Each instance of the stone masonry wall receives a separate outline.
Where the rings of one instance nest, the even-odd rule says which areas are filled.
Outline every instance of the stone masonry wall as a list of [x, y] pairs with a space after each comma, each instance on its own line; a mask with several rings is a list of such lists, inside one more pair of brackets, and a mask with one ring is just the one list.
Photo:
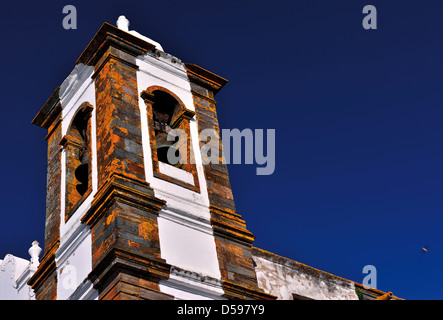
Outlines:
[[268, 293], [277, 296], [279, 300], [358, 300], [355, 290], [354, 282], [308, 266], [304, 264], [285, 258], [258, 248], [252, 248], [253, 258], [256, 264], [256, 271], [259, 287]]

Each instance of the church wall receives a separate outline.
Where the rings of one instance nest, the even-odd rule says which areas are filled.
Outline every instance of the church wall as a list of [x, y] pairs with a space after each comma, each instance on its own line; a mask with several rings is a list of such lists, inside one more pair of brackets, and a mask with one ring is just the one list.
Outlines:
[[253, 256], [256, 266], [255, 268], [259, 287], [266, 292], [276, 296], [281, 300], [358, 300], [353, 282], [289, 259], [277, 255], [258, 248], [253, 248]]
[[29, 300], [34, 299], [34, 295], [26, 284], [22, 285], [19, 284], [20, 278], [28, 276], [29, 278], [29, 261], [21, 258], [16, 257], [8, 253], [3, 260], [0, 260], [0, 300]]
[[[136, 32], [105, 23], [77, 61], [77, 65], [61, 86], [57, 88], [32, 122], [47, 130], [48, 155], [45, 238], [45, 253], [40, 263], [32, 267], [38, 254], [31, 250], [31, 264], [25, 273], [18, 270], [18, 260], [10, 256], [0, 263], [0, 297], [34, 298], [27, 290], [31, 287], [37, 300], [94, 299], [277, 299], [290, 300], [323, 299], [357, 299], [353, 282], [260, 249], [252, 247], [255, 237], [246, 227], [245, 222], [236, 210], [226, 163], [203, 163], [200, 147], [208, 141], [198, 141], [201, 130], [209, 129], [219, 134], [219, 126], [214, 97], [228, 81], [194, 64], [184, 64], [177, 58], [160, 50], [161, 46]], [[163, 90], [179, 101], [179, 109], [174, 108], [174, 101], [164, 105], [180, 111], [174, 120], [177, 127], [190, 134], [194, 155], [195, 164], [183, 166], [184, 170], [157, 161], [155, 142], [151, 141], [154, 106], [165, 102], [154, 94], [154, 90]], [[73, 174], [81, 162], [88, 162], [87, 191], [72, 192], [83, 175]], [[91, 153], [91, 161], [84, 161], [85, 150]], [[76, 125], [70, 130], [74, 118]]]

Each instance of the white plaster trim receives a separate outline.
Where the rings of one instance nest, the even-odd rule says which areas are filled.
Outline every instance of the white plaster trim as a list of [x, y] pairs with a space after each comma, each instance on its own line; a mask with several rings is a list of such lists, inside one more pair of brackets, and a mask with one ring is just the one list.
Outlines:
[[66, 180], [66, 151], [62, 149], [61, 160], [61, 196], [60, 239], [61, 245], [67, 235], [69, 238], [69, 233], [74, 232], [80, 225], [80, 219], [89, 208], [91, 204], [98, 185], [97, 153], [96, 130], [96, 117], [95, 94], [95, 82], [90, 78], [85, 80], [81, 87], [77, 92], [76, 99], [71, 100], [62, 111], [62, 133], [63, 137], [67, 133], [70, 124], [80, 105], [84, 102], [88, 102], [94, 107], [91, 116], [91, 148], [92, 158], [91, 162], [92, 166], [92, 192], [83, 202], [80, 206], [67, 222], [65, 222]]
[[191, 141], [193, 146], [195, 163], [199, 182], [201, 199], [203, 204], [208, 208], [210, 203], [207, 188], [207, 184], [202, 161], [202, 157], [200, 148], [200, 144], [197, 125], [195, 117], [190, 120], [190, 127]]
[[63, 242], [60, 240], [60, 245], [55, 255], [56, 266], [60, 266], [66, 263], [67, 259], [74, 253], [87, 237], [91, 236], [91, 232], [89, 228], [86, 224], [79, 223], [78, 227], [74, 228], [73, 232], [68, 235], [70, 236], [65, 237]]
[[210, 221], [211, 215], [208, 207], [204, 201], [204, 199], [200, 194], [177, 185], [163, 180], [158, 179], [158, 183], [150, 184], [154, 189], [156, 197], [167, 201], [167, 205], [162, 208], [169, 210], [180, 212], [185, 212], [187, 215], [192, 216], [201, 221]]
[[222, 296], [224, 293], [221, 280], [212, 277], [204, 274], [172, 266], [170, 272], [170, 277], [166, 280], [160, 281], [159, 285], [162, 292], [173, 295], [176, 300], [192, 299], [203, 300], [227, 300]]
[[17, 286], [17, 290], [20, 291], [23, 287], [27, 286], [27, 282], [30, 278], [35, 272], [30, 270], [29, 265], [24, 271], [18, 278], [16, 281]]
[[161, 45], [157, 42], [141, 34], [134, 30], [129, 30], [131, 31], [126, 31], [129, 33], [149, 43], [154, 45], [156, 48], [162, 51], [164, 51]]
[[76, 84], [75, 91], [66, 98], [60, 98], [61, 103], [62, 107], [62, 136], [66, 135], [72, 120], [76, 113], [79, 107], [83, 102], [87, 102], [91, 104], [95, 111], [95, 84], [94, 80], [90, 77], [93, 73], [89, 72], [89, 78], [84, 79], [82, 84], [78, 81]]
[[213, 236], [213, 232], [212, 227], [209, 220], [202, 217], [199, 217], [193, 214], [183, 211], [176, 209], [169, 209], [167, 203], [159, 213], [159, 218], [165, 219], [178, 224], [195, 230]]
[[80, 66], [76, 67], [69, 77], [65, 81], [62, 85], [61, 90], [62, 118], [62, 136], [66, 135], [72, 120], [83, 102], [88, 102], [94, 107], [91, 116], [91, 150], [92, 158], [91, 162], [92, 168], [92, 191], [89, 195], [71, 216], [67, 222], [65, 222], [66, 180], [66, 151], [62, 149], [61, 158], [61, 193], [60, 197], [61, 205], [60, 228], [60, 246], [57, 251], [55, 260], [57, 268], [57, 276], [58, 280], [57, 289], [57, 295], [64, 299], [68, 299], [74, 294], [81, 292], [90, 296], [94, 296], [94, 291], [87, 293], [83, 283], [78, 284], [83, 288], [67, 289], [63, 288], [62, 283], [63, 275], [60, 269], [72, 263], [76, 270], [77, 281], [87, 281], [87, 276], [91, 270], [92, 266], [92, 262], [91, 233], [88, 227], [80, 221], [81, 217], [85, 214], [90, 207], [98, 185], [97, 172], [96, 114], [95, 97], [95, 85], [94, 80], [90, 78], [94, 71], [92, 67]]
[[[184, 65], [181, 60], [167, 53], [163, 52], [157, 52], [158, 56], [157, 57], [155, 52], [147, 52], [146, 54], [137, 57], [137, 60], [148, 64], [152, 66], [168, 73], [174, 76], [179, 78], [184, 81], [189, 82], [186, 69]], [[139, 70], [155, 77], [159, 77], [156, 74], [149, 71], [148, 72], [149, 68], [144, 68]], [[164, 77], [159, 79], [164, 80]], [[175, 63], [171, 62], [175, 60]]]
[[192, 185], [196, 185], [194, 183], [194, 177], [191, 173], [184, 170], [165, 163], [164, 163], [160, 161], [158, 162], [159, 166], [159, 170], [160, 172], [169, 176]]
[[60, 93], [59, 91], [60, 99], [63, 108], [68, 105], [71, 100], [76, 96], [81, 96], [86, 88], [81, 89], [86, 83], [88, 87], [90, 83], [94, 81], [90, 78], [94, 71], [94, 67], [81, 64], [77, 64], [68, 77], [64, 80], [60, 87]]
[[69, 300], [98, 300], [98, 294], [97, 290], [93, 288], [93, 284], [92, 283], [89, 279], [85, 279], [76, 289], [71, 295], [68, 299]]

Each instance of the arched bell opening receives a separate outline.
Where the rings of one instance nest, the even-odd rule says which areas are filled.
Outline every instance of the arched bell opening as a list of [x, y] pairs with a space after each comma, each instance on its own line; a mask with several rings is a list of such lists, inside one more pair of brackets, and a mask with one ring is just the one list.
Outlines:
[[176, 117], [180, 110], [180, 105], [172, 96], [165, 92], [157, 90], [153, 92], [153, 120], [155, 136], [157, 155], [158, 161], [180, 168], [182, 166], [179, 160], [181, 155], [179, 150], [175, 145], [178, 140], [178, 136], [171, 124]]
[[79, 111], [73, 121], [72, 130], [77, 131], [80, 138], [80, 144], [76, 153], [79, 163], [75, 168], [74, 175], [78, 182], [76, 185], [76, 189], [80, 196], [83, 196], [89, 188], [90, 172], [90, 164], [91, 160], [89, 144], [90, 137], [89, 132], [89, 122], [90, 114], [84, 109]]
[[[157, 86], [152, 86], [141, 92], [141, 97], [144, 101], [146, 105], [147, 117], [152, 160], [153, 173], [156, 178], [159, 178], [197, 192], [200, 192], [198, 177], [190, 133], [191, 121], [195, 117], [195, 112], [187, 108], [176, 94], [163, 87]], [[184, 171], [178, 171], [168, 166], [161, 165], [165, 163]]]
[[65, 164], [65, 220], [67, 220], [90, 192], [92, 187], [91, 174], [92, 169], [91, 164], [91, 143], [90, 131], [91, 126], [90, 121], [92, 106], [86, 102], [79, 110], [71, 122], [68, 132], [64, 137], [61, 142], [65, 151], [66, 159]]

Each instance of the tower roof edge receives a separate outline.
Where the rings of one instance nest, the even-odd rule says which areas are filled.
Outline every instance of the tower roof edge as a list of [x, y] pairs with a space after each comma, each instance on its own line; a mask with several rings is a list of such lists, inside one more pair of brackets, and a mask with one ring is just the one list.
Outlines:
[[135, 55], [141, 55], [155, 48], [155, 45], [116, 27], [106, 22], [105, 21], [79, 57], [76, 62], [76, 64], [80, 64], [80, 63], [91, 66], [95, 64], [101, 56], [101, 53], [108, 48], [109, 44], [111, 43], [124, 49], [125, 51]]

